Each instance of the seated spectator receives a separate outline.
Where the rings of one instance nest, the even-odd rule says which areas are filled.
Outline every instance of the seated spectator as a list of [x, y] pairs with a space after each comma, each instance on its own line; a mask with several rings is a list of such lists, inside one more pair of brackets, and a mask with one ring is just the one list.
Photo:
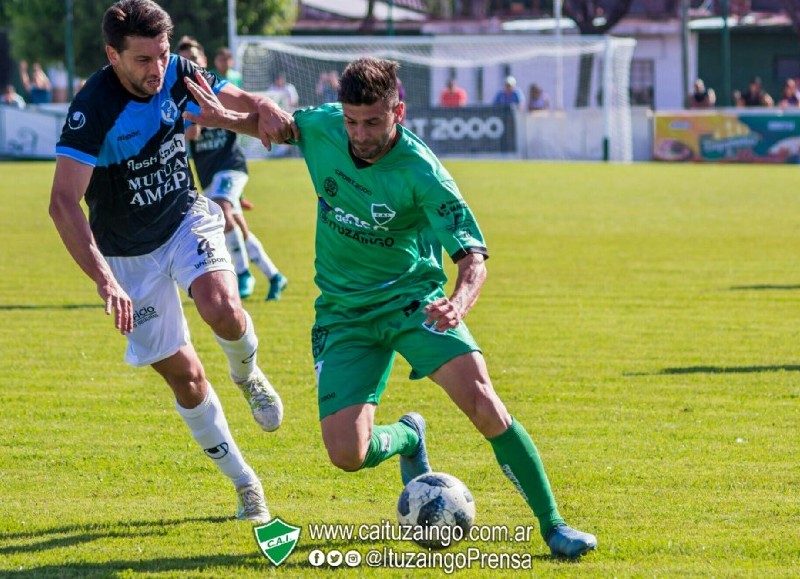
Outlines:
[[440, 93], [439, 102], [440, 106], [454, 108], [465, 106], [467, 101], [467, 93], [462, 87], [458, 87], [454, 78], [450, 78], [447, 82], [446, 86]]
[[31, 104], [45, 104], [51, 102], [51, 98], [52, 86], [50, 81], [43, 69], [40, 63], [34, 63], [30, 75], [27, 61], [20, 61], [20, 75], [24, 86], [30, 97]]
[[517, 86], [516, 79], [512, 76], [507, 76], [503, 88], [496, 93], [493, 104], [498, 105], [509, 105], [517, 109], [521, 109], [525, 103], [525, 99], [523, 93]]
[[800, 107], [800, 94], [798, 91], [796, 81], [792, 78], [788, 78], [785, 82], [783, 89], [782, 97], [778, 103], [778, 106], [782, 108], [793, 108]]
[[542, 88], [536, 83], [530, 85], [529, 90], [528, 111], [547, 110], [551, 108], [550, 98], [548, 94], [542, 90]]
[[6, 87], [2, 95], [0, 95], [0, 105], [14, 107], [20, 109], [24, 109], [26, 105], [24, 98], [16, 92], [15, 87], [9, 83]]
[[760, 77], [756, 76], [751, 81], [747, 90], [741, 94], [744, 107], [772, 107], [774, 102], [771, 96], [763, 90]]
[[695, 79], [693, 92], [689, 96], [688, 100], [689, 108], [695, 109], [714, 108], [716, 101], [715, 91], [711, 88], [707, 88], [701, 78]]

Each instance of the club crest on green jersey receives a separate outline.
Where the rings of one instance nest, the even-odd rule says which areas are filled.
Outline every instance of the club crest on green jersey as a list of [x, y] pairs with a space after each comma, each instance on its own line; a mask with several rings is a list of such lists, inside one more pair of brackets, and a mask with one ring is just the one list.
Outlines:
[[393, 219], [396, 214], [397, 213], [385, 204], [372, 204], [371, 209], [372, 216], [375, 222], [379, 225], [384, 225]]

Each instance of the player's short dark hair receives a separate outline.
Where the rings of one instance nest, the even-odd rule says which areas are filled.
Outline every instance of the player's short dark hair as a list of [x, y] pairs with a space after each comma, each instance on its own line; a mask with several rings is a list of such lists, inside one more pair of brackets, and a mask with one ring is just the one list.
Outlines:
[[174, 27], [170, 15], [160, 6], [151, 0], [120, 0], [105, 11], [102, 24], [102, 30], [105, 43], [113, 48], [118, 52], [122, 52], [126, 47], [126, 38], [130, 36], [153, 38], [165, 33], [171, 38]]
[[379, 101], [385, 101], [393, 106], [399, 99], [397, 72], [400, 66], [397, 61], [364, 57], [352, 62], [346, 67], [341, 76], [338, 95], [338, 99], [342, 104], [361, 105], [371, 105]]
[[184, 36], [177, 42], [177, 48], [178, 52], [188, 50], [192, 48], [196, 48], [199, 52], [204, 53], [204, 50], [202, 44], [194, 38], [190, 36]]

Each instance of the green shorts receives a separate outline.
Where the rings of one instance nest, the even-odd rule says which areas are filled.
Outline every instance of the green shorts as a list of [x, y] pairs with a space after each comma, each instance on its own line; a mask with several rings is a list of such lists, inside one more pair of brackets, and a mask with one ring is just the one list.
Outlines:
[[396, 351], [401, 354], [412, 367], [410, 378], [416, 380], [427, 376], [447, 362], [463, 354], [481, 350], [463, 321], [457, 328], [439, 332], [425, 325], [426, 315], [423, 310], [427, 304], [445, 295], [441, 289], [421, 298], [401, 297], [374, 308], [355, 310], [317, 303], [316, 322], [312, 330], [312, 350], [317, 378], [319, 413], [320, 419], [351, 405], [366, 403], [378, 403], [385, 389]]

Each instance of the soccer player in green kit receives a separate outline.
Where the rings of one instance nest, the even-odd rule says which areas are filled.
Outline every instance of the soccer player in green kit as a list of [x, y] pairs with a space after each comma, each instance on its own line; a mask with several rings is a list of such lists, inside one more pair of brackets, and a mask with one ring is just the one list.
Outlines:
[[[425, 442], [425, 420], [417, 413], [408, 413], [393, 424], [375, 425], [375, 412], [386, 385], [395, 354], [399, 353], [412, 365], [411, 380], [427, 377], [439, 384], [491, 445], [501, 469], [525, 499], [540, 523], [540, 530], [553, 555], [575, 558], [597, 547], [595, 536], [568, 527], [560, 515], [539, 454], [526, 430], [508, 411], [494, 390], [483, 355], [463, 320], [477, 300], [486, 275], [486, 246], [476, 220], [449, 173], [421, 140], [401, 125], [406, 109], [397, 92], [397, 62], [366, 57], [350, 63], [340, 77], [339, 102], [298, 111], [293, 115], [301, 136], [298, 141], [318, 196], [316, 239], [315, 281], [321, 293], [315, 303], [316, 317], [312, 338], [322, 435], [332, 464], [347, 472], [373, 467], [398, 454], [403, 483], [430, 470]], [[212, 95], [189, 83], [203, 109], [202, 116], [199, 123], [255, 134], [257, 117], [221, 109]], [[446, 279], [442, 265], [443, 248], [458, 267], [454, 291], [448, 298], [443, 289]]]

